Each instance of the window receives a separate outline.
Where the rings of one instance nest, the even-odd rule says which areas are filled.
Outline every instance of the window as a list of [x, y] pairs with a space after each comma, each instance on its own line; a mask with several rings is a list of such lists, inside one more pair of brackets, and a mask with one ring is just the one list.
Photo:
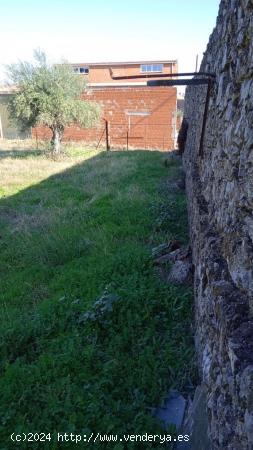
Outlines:
[[159, 72], [163, 72], [163, 64], [142, 64], [140, 67], [141, 74], [142, 73], [150, 73]]
[[75, 73], [84, 74], [89, 74], [89, 68], [87, 67], [74, 67], [74, 69], [73, 69]]

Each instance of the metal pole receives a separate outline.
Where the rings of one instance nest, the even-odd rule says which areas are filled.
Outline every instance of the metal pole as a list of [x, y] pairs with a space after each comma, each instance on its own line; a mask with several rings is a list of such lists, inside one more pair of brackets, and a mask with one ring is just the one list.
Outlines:
[[[38, 141], [37, 128], [35, 128], [35, 132], [36, 144], [36, 148], [38, 151]], [[31, 129], [31, 136], [32, 134], [32, 127]]]
[[3, 139], [3, 130], [2, 125], [1, 114], [0, 116], [0, 139]]
[[203, 117], [201, 133], [199, 148], [199, 154], [202, 159], [203, 156], [203, 147], [205, 132], [207, 119], [208, 111], [210, 96], [211, 91], [212, 81], [213, 80], [209, 79], [207, 88], [205, 104]]
[[109, 131], [108, 122], [109, 121], [105, 120], [105, 124], [106, 136], [106, 150], [109, 151], [110, 151], [109, 136]]
[[127, 137], [126, 135], [127, 139], [127, 151], [128, 149], [128, 140], [129, 138], [128, 133], [128, 129], [127, 131]]
[[96, 150], [98, 148], [102, 139], [105, 132], [105, 128], [104, 128], [102, 133], [96, 146]]

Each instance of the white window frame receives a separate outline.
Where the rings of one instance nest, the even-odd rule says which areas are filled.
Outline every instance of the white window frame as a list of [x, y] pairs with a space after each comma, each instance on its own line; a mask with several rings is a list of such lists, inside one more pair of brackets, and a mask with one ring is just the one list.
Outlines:
[[153, 63], [149, 64], [141, 64], [140, 67], [140, 72], [145, 74], [146, 73], [162, 73], [164, 68], [164, 64], [162, 63]]

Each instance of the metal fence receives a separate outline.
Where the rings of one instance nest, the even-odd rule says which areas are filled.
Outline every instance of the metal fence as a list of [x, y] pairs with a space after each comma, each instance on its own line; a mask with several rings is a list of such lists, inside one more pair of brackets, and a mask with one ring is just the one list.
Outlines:
[[171, 131], [168, 123], [149, 123], [135, 124], [131, 127], [129, 124], [121, 122], [119, 123], [111, 123], [105, 120], [105, 125], [97, 142], [96, 148], [97, 147], [104, 145], [108, 150], [112, 148], [129, 149], [151, 149], [168, 150], [175, 148], [176, 134], [176, 122], [173, 121]]

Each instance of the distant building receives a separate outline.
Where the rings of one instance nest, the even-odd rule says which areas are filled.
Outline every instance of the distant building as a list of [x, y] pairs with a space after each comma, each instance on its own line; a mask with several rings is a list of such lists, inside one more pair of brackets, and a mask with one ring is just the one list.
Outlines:
[[0, 139], [23, 139], [31, 136], [31, 130], [27, 130], [26, 132], [21, 131], [17, 126], [17, 125], [12, 122], [9, 117], [8, 110], [8, 104], [10, 100], [11, 96], [13, 96], [17, 91], [17, 87], [10, 87], [0, 86]]
[[184, 109], [185, 95], [184, 93], [179, 93], [178, 91], [177, 98], [177, 108], [182, 114], [184, 113]]

